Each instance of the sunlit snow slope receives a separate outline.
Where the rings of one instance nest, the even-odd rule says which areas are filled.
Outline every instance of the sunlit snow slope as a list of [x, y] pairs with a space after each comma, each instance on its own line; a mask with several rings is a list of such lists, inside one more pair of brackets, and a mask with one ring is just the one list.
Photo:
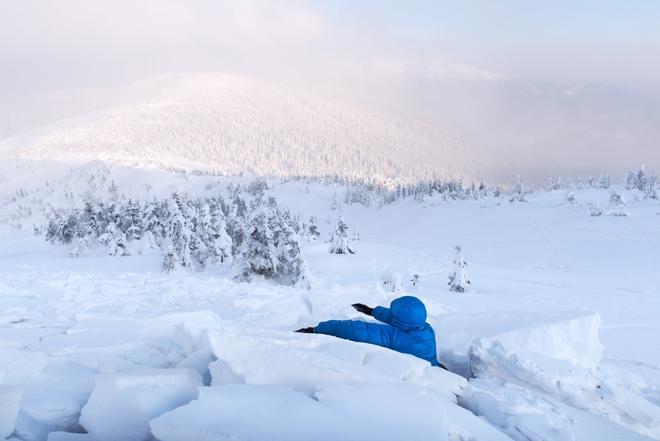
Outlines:
[[435, 177], [465, 178], [472, 175], [477, 163], [454, 138], [421, 123], [377, 115], [331, 101], [306, 95], [286, 86], [241, 77], [213, 75], [162, 76], [145, 80], [133, 88], [141, 99], [122, 106], [63, 121], [35, 131], [0, 141], [0, 156], [11, 158], [63, 161], [77, 163], [100, 159], [128, 165], [154, 165], [165, 168], [206, 170], [229, 175], [250, 174], [265, 176], [316, 176], [337, 175], [345, 178], [374, 179], [380, 181], [408, 182]]

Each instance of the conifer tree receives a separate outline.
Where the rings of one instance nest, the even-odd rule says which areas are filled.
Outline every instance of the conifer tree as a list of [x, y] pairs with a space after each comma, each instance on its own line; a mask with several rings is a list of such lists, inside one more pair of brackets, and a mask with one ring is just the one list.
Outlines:
[[336, 227], [334, 232], [329, 250], [330, 254], [355, 254], [355, 252], [350, 245], [348, 237], [348, 226], [344, 223], [343, 218], [339, 215], [337, 222]]
[[448, 284], [452, 292], [456, 292], [463, 293], [468, 291], [471, 283], [468, 277], [466, 269], [467, 263], [462, 254], [462, 247], [457, 245], [455, 248], [455, 256], [453, 261], [454, 267], [449, 276], [449, 280]]
[[311, 216], [308, 222], [306, 236], [311, 240], [315, 240], [319, 238], [320, 236], [320, 232], [318, 231], [318, 227], [316, 217], [312, 216]]
[[516, 184], [513, 189], [509, 201], [512, 202], [527, 202], [526, 196], [527, 192], [524, 184], [520, 175], [519, 174]]
[[239, 280], [248, 281], [252, 279], [253, 275], [260, 275], [266, 278], [275, 278], [279, 263], [277, 256], [277, 251], [274, 244], [273, 235], [269, 225], [269, 214], [265, 208], [261, 207], [253, 213], [246, 234], [245, 244], [238, 263], [239, 271], [235, 278]]
[[627, 216], [627, 212], [625, 211], [626, 203], [624, 198], [617, 190], [612, 190], [610, 195], [609, 212], [611, 215], [618, 216]]
[[99, 243], [107, 247], [107, 253], [111, 256], [124, 256], [129, 254], [126, 248], [126, 238], [124, 234], [116, 225], [115, 220], [108, 223], [105, 231], [98, 239]]

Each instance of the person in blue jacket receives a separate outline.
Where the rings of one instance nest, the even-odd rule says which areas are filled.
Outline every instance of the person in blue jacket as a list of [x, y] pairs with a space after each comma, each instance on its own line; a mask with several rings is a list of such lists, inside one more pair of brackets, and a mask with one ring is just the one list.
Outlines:
[[426, 322], [427, 314], [425, 306], [418, 298], [411, 296], [403, 296], [391, 302], [390, 308], [379, 306], [372, 308], [360, 303], [351, 305], [359, 312], [372, 316], [381, 323], [373, 323], [357, 320], [332, 320], [321, 322], [315, 327], [301, 328], [295, 332], [312, 333], [330, 335], [353, 341], [373, 344], [416, 356], [427, 361], [432, 365], [443, 367], [437, 360], [435, 334], [433, 328]]

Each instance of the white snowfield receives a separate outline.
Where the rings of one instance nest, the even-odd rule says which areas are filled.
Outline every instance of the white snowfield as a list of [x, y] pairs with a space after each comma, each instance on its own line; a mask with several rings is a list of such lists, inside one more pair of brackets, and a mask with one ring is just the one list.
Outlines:
[[[589, 215], [588, 202], [607, 206], [607, 190], [575, 190], [578, 206], [565, 205], [563, 191], [527, 195], [530, 202], [510, 204], [501, 198], [447, 203], [433, 196], [421, 204], [408, 199], [381, 208], [347, 205], [331, 211], [331, 199], [342, 200], [342, 188], [315, 184], [273, 182], [278, 203], [319, 219], [322, 238], [327, 238], [340, 211], [351, 230], [358, 228], [361, 240], [351, 244], [357, 255], [332, 255], [322, 241], [303, 244], [303, 252], [314, 280], [309, 291], [262, 282], [236, 283], [230, 279], [231, 268], [220, 266], [201, 272], [160, 273], [160, 255], [148, 254], [114, 258], [91, 252], [73, 260], [66, 246], [53, 246], [27, 232], [0, 232], [0, 438], [28, 441], [158, 440], [163, 441], [275, 440], [417, 440], [490, 441], [506, 440], [613, 441], [660, 439], [660, 229], [660, 207], [656, 200], [635, 200], [635, 192], [626, 192], [628, 217]], [[329, 319], [373, 320], [352, 310], [351, 304], [385, 305], [404, 293], [423, 299], [436, 332], [439, 359], [453, 372], [431, 367], [425, 361], [379, 347], [291, 331]], [[191, 194], [224, 189], [210, 177], [154, 174], [164, 179], [153, 184], [152, 195], [182, 188]], [[472, 285], [468, 294], [451, 293], [446, 283], [455, 244], [462, 244]], [[143, 186], [120, 169], [111, 177], [127, 195]], [[382, 288], [382, 274], [393, 273], [403, 281], [400, 293]], [[64, 194], [58, 186], [51, 197], [63, 206], [71, 203]], [[420, 281], [412, 287], [413, 273]]]

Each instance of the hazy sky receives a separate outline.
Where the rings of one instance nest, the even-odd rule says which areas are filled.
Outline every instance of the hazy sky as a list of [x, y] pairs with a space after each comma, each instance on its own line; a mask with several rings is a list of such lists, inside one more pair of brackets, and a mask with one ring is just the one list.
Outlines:
[[[560, 142], [571, 145], [554, 154], [557, 171], [580, 172], [582, 167], [570, 162], [591, 156], [596, 142], [613, 137], [601, 131], [615, 126], [632, 145], [614, 144], [600, 152], [599, 167], [617, 171], [624, 154], [632, 162], [644, 161], [660, 167], [660, 142], [656, 142], [660, 88], [660, 2], [655, 0], [523, 1], [364, 0], [360, 1], [212, 0], [7, 0], [0, 2], [0, 137], [111, 103], [119, 96], [112, 89], [149, 75], [170, 72], [222, 71], [272, 79], [426, 120], [455, 132], [469, 142], [513, 156], [511, 166], [536, 173], [528, 163]], [[539, 115], [525, 125], [524, 137], [516, 122], [531, 111]], [[586, 90], [567, 104], [561, 97]], [[557, 156], [571, 151], [578, 159]], [[585, 130], [574, 127], [577, 117]]]

